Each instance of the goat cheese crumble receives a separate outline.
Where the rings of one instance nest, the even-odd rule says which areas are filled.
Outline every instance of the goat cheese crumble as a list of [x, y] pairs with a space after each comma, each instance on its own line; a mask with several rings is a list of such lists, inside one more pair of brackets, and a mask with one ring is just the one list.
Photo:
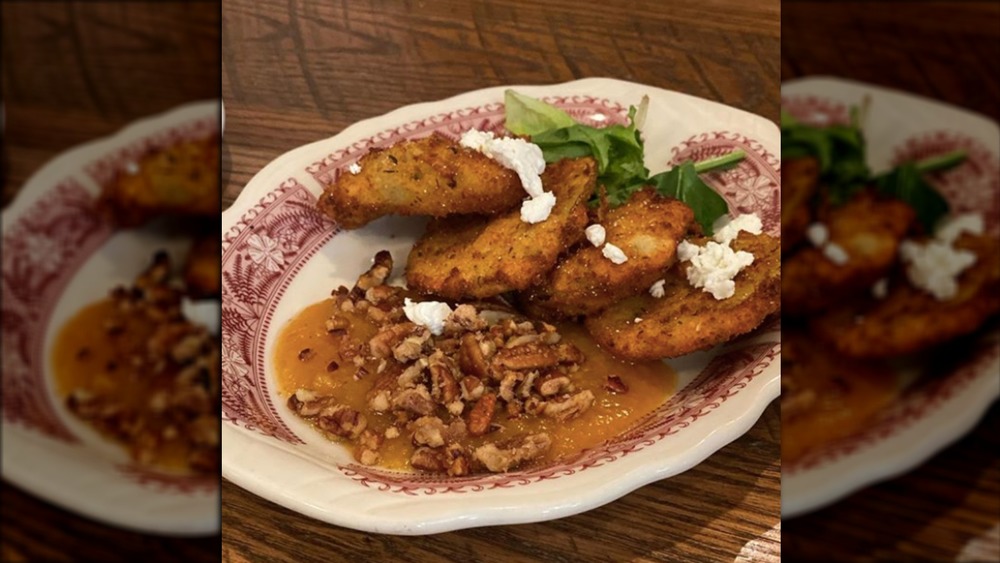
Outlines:
[[903, 241], [899, 248], [900, 258], [907, 264], [906, 273], [909, 280], [912, 285], [929, 293], [941, 302], [955, 297], [958, 291], [958, 276], [977, 262], [977, 256], [973, 251], [953, 248], [954, 242], [965, 232], [980, 236], [984, 231], [984, 224], [982, 216], [977, 214], [963, 214], [950, 217], [939, 223], [933, 239], [923, 244], [910, 240]]
[[623, 264], [629, 259], [620, 248], [610, 243], [606, 243], [602, 249], [603, 256], [610, 260], [615, 264]]
[[[537, 223], [547, 219], [555, 202], [555, 195], [544, 191], [540, 177], [546, 166], [541, 148], [520, 138], [506, 137], [496, 138], [493, 132], [472, 129], [465, 132], [460, 139], [460, 145], [478, 151], [516, 173], [530, 198], [522, 204], [521, 215], [522, 220], [529, 223]], [[534, 202], [538, 198], [541, 202]]]
[[[730, 219], [726, 217], [718, 219], [713, 226], [715, 230], [715, 241], [709, 241], [703, 248], [684, 240], [678, 244], [676, 252], [679, 261], [691, 263], [686, 272], [687, 280], [694, 287], [712, 294], [716, 300], [728, 299], [735, 294], [735, 275], [754, 262], [754, 255], [745, 251], [734, 251], [729, 244], [738, 236], [740, 230], [759, 235], [762, 231], [762, 221], [754, 213]], [[660, 281], [649, 289], [654, 298], [664, 291]]]
[[432, 334], [436, 336], [442, 334], [444, 328], [445, 320], [451, 315], [452, 311], [451, 307], [445, 303], [436, 301], [414, 302], [409, 298], [405, 298], [403, 309], [404, 313], [409, 320], [414, 323], [428, 328]]
[[181, 302], [181, 310], [184, 317], [194, 324], [205, 326], [211, 334], [219, 335], [221, 320], [219, 314], [221, 304], [218, 299], [194, 300], [184, 297]]
[[356, 162], [353, 163], [352, 163], [348, 166], [348, 170], [351, 174], [355, 175], [359, 174], [362, 170], [361, 166]]
[[807, 227], [806, 232], [807, 237], [814, 247], [821, 248], [829, 241], [829, 229], [824, 223], [813, 223]]
[[652, 297], [659, 299], [665, 297], [665, 279], [661, 279], [656, 282], [650, 287], [649, 292]]
[[589, 226], [585, 229], [586, 239], [595, 247], [599, 247], [605, 242], [606, 236], [606, 230], [601, 224], [594, 224]]
[[738, 237], [739, 232], [744, 231], [757, 235], [761, 234], [762, 230], [762, 220], [755, 214], [743, 214], [734, 218], [724, 215], [718, 219], [713, 225], [713, 229], [715, 233], [713, 238], [718, 242], [722, 244], [727, 244]]

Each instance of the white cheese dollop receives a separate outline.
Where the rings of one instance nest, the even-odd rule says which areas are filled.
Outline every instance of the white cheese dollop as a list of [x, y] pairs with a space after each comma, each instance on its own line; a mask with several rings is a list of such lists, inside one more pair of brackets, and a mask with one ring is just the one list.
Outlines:
[[348, 166], [348, 170], [351, 174], [355, 175], [359, 174], [362, 170], [361, 166], [356, 162], [353, 163], [352, 163]]
[[746, 231], [756, 235], [762, 233], [762, 220], [755, 214], [744, 214], [734, 218], [725, 215], [716, 220], [713, 225], [713, 229], [715, 233], [714, 238], [718, 243], [727, 244], [738, 237], [739, 232]]
[[606, 230], [601, 224], [594, 224], [589, 226], [585, 229], [586, 239], [595, 247], [599, 247], [605, 242], [606, 236]]
[[210, 299], [193, 301], [185, 297], [181, 303], [181, 310], [184, 317], [194, 324], [205, 326], [212, 334], [218, 335], [220, 330], [221, 316], [221, 301], [214, 299]]
[[735, 251], [726, 244], [711, 241], [701, 248], [698, 254], [690, 259], [691, 264], [687, 270], [687, 279], [692, 286], [711, 293], [716, 300], [726, 299], [733, 296], [735, 292], [735, 283], [733, 279], [742, 269], [753, 263], [754, 257], [751, 253], [743, 251]]
[[665, 297], [665, 278], [657, 281], [650, 287], [649, 292], [652, 297], [659, 299]]
[[544, 221], [549, 217], [556, 202], [556, 196], [550, 192], [543, 192], [540, 196], [527, 199], [522, 204], [520, 215], [521, 220], [526, 223], [533, 224]]
[[835, 243], [831, 242], [822, 247], [822, 252], [827, 259], [837, 265], [843, 265], [847, 263], [849, 259], [849, 256], [843, 247]]
[[602, 249], [603, 256], [610, 260], [615, 264], [623, 264], [629, 259], [620, 248], [610, 243], [606, 243]]
[[957, 277], [976, 262], [977, 256], [971, 251], [953, 248], [949, 243], [937, 240], [930, 241], [924, 245], [908, 240], [902, 242], [899, 249], [901, 257], [907, 264], [906, 274], [909, 280], [914, 286], [930, 293], [937, 299], [943, 301], [955, 297], [958, 288]]
[[940, 241], [950, 244], [955, 242], [963, 233], [967, 232], [976, 235], [982, 235], [985, 229], [984, 221], [982, 215], [970, 213], [952, 216], [939, 223], [935, 232], [935, 238]]
[[809, 240], [815, 247], [820, 248], [829, 241], [829, 229], [824, 223], [813, 223], [806, 228], [806, 235]]
[[432, 334], [439, 335], [443, 332], [445, 321], [452, 312], [451, 307], [445, 303], [433, 301], [419, 302], [413, 302], [410, 298], [405, 298], [403, 307], [404, 313], [409, 320], [414, 323], [428, 328]]

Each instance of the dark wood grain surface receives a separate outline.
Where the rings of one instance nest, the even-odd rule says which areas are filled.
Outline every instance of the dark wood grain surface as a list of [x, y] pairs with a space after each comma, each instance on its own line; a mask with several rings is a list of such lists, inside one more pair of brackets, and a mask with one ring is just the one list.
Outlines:
[[[2, 2], [2, 86], [7, 120], [3, 138], [3, 199], [5, 206], [29, 176], [55, 156], [73, 146], [110, 134], [133, 120], [161, 112], [186, 102], [219, 97], [219, 4], [210, 2], [164, 2], [154, 5], [143, 2], [32, 3]], [[0, 558], [4, 561], [214, 561], [219, 559], [219, 536], [193, 539], [156, 537], [97, 523], [37, 499], [4, 481], [0, 490]], [[5, 454], [17, 455], [10, 444], [3, 444]]]
[[[354, 122], [412, 103], [435, 100], [470, 90], [498, 85], [554, 83], [592, 76], [619, 78], [684, 92], [735, 106], [777, 121], [779, 110], [779, 10], [777, 1], [747, 3], [731, 0], [677, 3], [645, 2], [416, 1], [268, 2], [226, 0], [223, 17], [223, 93], [226, 109], [223, 167], [224, 204], [233, 200], [256, 171], [287, 150], [333, 135]], [[681, 561], [729, 561], [753, 550], [760, 562], [778, 559], [780, 473], [778, 411], [773, 404], [749, 433], [685, 474], [644, 487], [592, 512], [551, 522], [468, 530], [416, 538], [368, 534], [324, 524], [267, 502], [228, 482], [223, 485], [223, 556], [226, 561], [388, 560], [401, 561], [577, 561], [590, 560]]]
[[[850, 78], [921, 94], [973, 110], [995, 119], [1000, 119], [1000, 4], [993, 2], [839, 3], [784, 2], [782, 9], [782, 78], [821, 74]], [[824, 510], [785, 522], [783, 555], [791, 560], [879, 561], [1000, 561], [1000, 455], [1000, 408], [995, 404], [977, 428], [968, 436], [907, 475], [863, 490]]]

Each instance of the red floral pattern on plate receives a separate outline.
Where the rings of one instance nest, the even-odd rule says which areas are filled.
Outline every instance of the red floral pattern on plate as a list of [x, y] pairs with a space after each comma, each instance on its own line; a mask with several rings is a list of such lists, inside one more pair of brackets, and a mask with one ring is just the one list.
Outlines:
[[[294, 276], [315, 253], [336, 235], [333, 224], [314, 209], [315, 197], [292, 177], [262, 198], [223, 236], [223, 420], [293, 445], [305, 443], [283, 421], [277, 406], [271, 400], [265, 370], [264, 344], [274, 310]], [[765, 342], [737, 348], [737, 344], [713, 359], [697, 378], [632, 431], [602, 446], [550, 465], [506, 474], [453, 478], [397, 472], [351, 464], [337, 466], [347, 476], [364, 486], [411, 495], [476, 491], [527, 484], [577, 473], [587, 468], [600, 466], [642, 449], [685, 428], [729, 399], [772, 364], [781, 349], [774, 322], [756, 334], [774, 335], [773, 341], [765, 336]], [[741, 206], [742, 211], [763, 213], [776, 233], [779, 180], [778, 159], [754, 140], [730, 133], [698, 135], [674, 150], [673, 155], [692, 150], [701, 154], [739, 146], [749, 153], [744, 175], [719, 176], [711, 180]], [[322, 185], [334, 181], [339, 172], [373, 147], [386, 146], [404, 139], [425, 136], [436, 131], [453, 137], [470, 128], [502, 131], [503, 105], [489, 104], [434, 116], [389, 129], [337, 151], [304, 170]], [[622, 104], [586, 96], [545, 98], [568, 111], [575, 119], [599, 123], [625, 123], [626, 111]], [[731, 185], [728, 181], [753, 175], [768, 178], [765, 187], [756, 186], [755, 197], [745, 198], [740, 193], [754, 182]], [[768, 192], [766, 197], [756, 197], [757, 192]]]
[[896, 148], [892, 166], [917, 161], [963, 149], [967, 154], [966, 160], [951, 170], [926, 175], [927, 179], [944, 195], [951, 205], [953, 212], [971, 212], [983, 214], [989, 232], [996, 234], [1000, 225], [1000, 160], [981, 141], [958, 132], [948, 131], [936, 131], [911, 138]]
[[782, 109], [800, 122], [812, 125], [819, 126], [838, 124], [845, 125], [850, 123], [849, 109], [845, 104], [814, 95], [799, 95], [795, 96], [782, 96]]
[[217, 476], [167, 474], [151, 468], [133, 463], [116, 466], [119, 472], [141, 485], [145, 487], [188, 495], [213, 492], [219, 487], [219, 477]]
[[765, 231], [777, 237], [780, 233], [780, 160], [778, 156], [766, 150], [759, 142], [737, 133], [721, 131], [693, 136], [671, 151], [673, 155], [666, 167], [676, 166], [687, 160], [698, 161], [720, 156], [736, 150], [743, 150], [747, 156], [735, 166], [726, 170], [701, 175], [705, 182], [723, 196], [729, 206], [731, 214], [759, 213]]
[[222, 349], [222, 407], [223, 419], [293, 444], [303, 443], [284, 423], [271, 401], [264, 378], [264, 336], [269, 326], [274, 307], [293, 277], [321, 246], [336, 234], [335, 225], [315, 210], [316, 199], [296, 179], [289, 179], [267, 195], [222, 237], [223, 301], [221, 317], [223, 338]]
[[46, 197], [37, 201], [20, 216], [4, 236], [3, 244], [2, 275], [3, 413], [5, 420], [38, 430], [55, 439], [71, 443], [79, 441], [56, 415], [43, 370], [45, 362], [44, 341], [50, 318], [61, 293], [79, 269], [96, 249], [108, 239], [111, 230], [94, 211], [95, 197], [78, 183], [71, 179], [58, 184]]

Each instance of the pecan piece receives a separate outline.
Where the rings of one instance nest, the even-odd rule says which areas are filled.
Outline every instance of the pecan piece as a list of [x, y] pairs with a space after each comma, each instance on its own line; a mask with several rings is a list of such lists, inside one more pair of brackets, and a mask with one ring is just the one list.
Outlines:
[[540, 433], [521, 438], [502, 448], [495, 444], [491, 443], [481, 446], [475, 450], [474, 457], [491, 472], [505, 472], [527, 462], [543, 456], [551, 446], [551, 438], [546, 433]]
[[341, 437], [351, 439], [355, 439], [364, 431], [367, 426], [367, 420], [360, 412], [342, 404], [326, 408], [317, 416], [317, 424], [322, 430]]
[[429, 339], [429, 331], [411, 322], [405, 322], [391, 325], [383, 326], [375, 336], [370, 339], [369, 343], [370, 351], [375, 358], [386, 358], [393, 357], [394, 349], [410, 336], [413, 336], [421, 332], [427, 332]]
[[467, 426], [469, 434], [473, 436], [480, 436], [486, 433], [489, 429], [496, 407], [497, 395], [491, 392], [485, 394], [478, 400], [469, 414]]
[[547, 401], [542, 412], [543, 416], [554, 418], [560, 421], [566, 421], [576, 417], [591, 407], [595, 398], [593, 394], [590, 390], [584, 390], [561, 401]]
[[556, 371], [547, 374], [536, 382], [536, 389], [541, 396], [549, 397], [569, 392], [574, 388], [571, 381], [567, 376]]
[[410, 424], [410, 429], [413, 431], [412, 440], [415, 446], [428, 446], [434, 448], [445, 445], [445, 437], [446, 427], [440, 418], [432, 416], [424, 416], [414, 421]]
[[608, 375], [604, 387], [610, 392], [616, 394], [623, 394], [628, 392], [629, 388], [619, 376], [615, 375]]
[[462, 336], [459, 354], [459, 366], [463, 373], [474, 375], [480, 378], [486, 377], [488, 373], [488, 367], [482, 350], [474, 333], [467, 333]]
[[360, 276], [357, 281], [356, 288], [365, 291], [376, 286], [383, 285], [388, 277], [391, 273], [393, 266], [393, 260], [390, 252], [386, 250], [382, 250], [377, 252], [373, 260], [373, 264], [370, 269]]
[[462, 393], [462, 399], [468, 401], [478, 400], [482, 396], [485, 391], [485, 386], [480, 378], [473, 375], [465, 376], [461, 381]]
[[492, 360], [493, 366], [509, 370], [531, 370], [555, 367], [559, 362], [559, 356], [553, 348], [534, 343], [499, 350]]
[[431, 393], [433, 398], [441, 403], [446, 405], [452, 402], [461, 395], [458, 383], [453, 375], [451, 367], [444, 360], [443, 354], [440, 360], [430, 362], [429, 369], [432, 387]]
[[417, 415], [424, 416], [434, 413], [435, 405], [425, 385], [417, 385], [416, 387], [410, 388], [403, 391], [391, 400], [393, 408]]

